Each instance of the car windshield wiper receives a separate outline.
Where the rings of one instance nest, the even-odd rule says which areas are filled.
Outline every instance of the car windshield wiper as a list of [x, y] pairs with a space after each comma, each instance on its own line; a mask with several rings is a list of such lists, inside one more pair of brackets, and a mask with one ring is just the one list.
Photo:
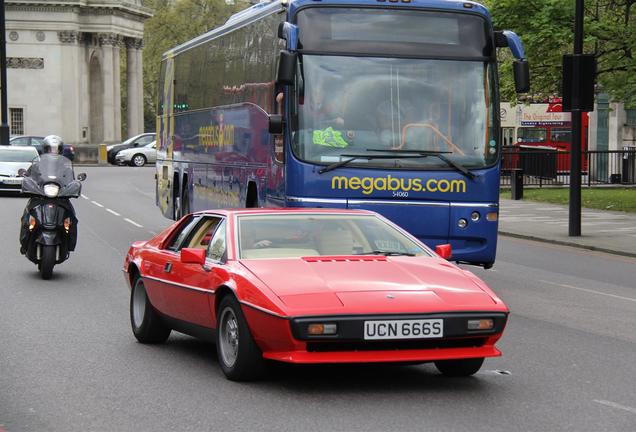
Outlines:
[[349, 158], [334, 163], [323, 168], [318, 171], [319, 175], [346, 165], [350, 163], [355, 160], [362, 159], [366, 160], [379, 159], [411, 158], [417, 158], [426, 157], [411, 151], [412, 154], [402, 155], [389, 154], [381, 155], [359, 154], [343, 154], [339, 156], [342, 157]]
[[430, 151], [408, 150], [386, 149], [367, 149], [367, 151], [375, 152], [394, 153], [394, 154], [409, 155], [424, 157], [432, 156], [437, 157], [451, 167], [460, 172], [467, 177], [472, 180], [476, 177], [476, 175], [460, 164], [446, 157], [445, 154], [452, 154], [452, 152]]
[[372, 250], [374, 251], [357, 253], [356, 255], [375, 255], [396, 256], [415, 256], [415, 254], [413, 253], [397, 251], [381, 250]]

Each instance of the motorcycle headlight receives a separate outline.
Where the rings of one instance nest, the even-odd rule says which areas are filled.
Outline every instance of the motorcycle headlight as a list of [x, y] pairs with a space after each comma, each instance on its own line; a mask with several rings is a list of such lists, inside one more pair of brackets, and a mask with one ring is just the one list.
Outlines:
[[57, 197], [57, 196], [59, 192], [60, 188], [57, 184], [49, 183], [50, 184], [45, 184], [43, 188], [44, 192], [47, 197], [52, 198]]

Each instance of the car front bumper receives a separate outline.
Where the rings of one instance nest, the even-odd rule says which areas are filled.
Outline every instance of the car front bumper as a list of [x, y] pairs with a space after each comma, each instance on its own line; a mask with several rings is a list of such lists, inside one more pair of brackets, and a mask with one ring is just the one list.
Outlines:
[[[426, 362], [444, 360], [490, 357], [496, 357], [502, 354], [494, 345], [501, 337], [507, 321], [508, 313], [498, 312], [466, 312], [435, 314], [383, 315], [358, 315], [324, 316], [289, 318], [275, 315], [244, 305], [243, 310], [256, 342], [262, 350], [264, 358], [283, 362], [308, 364], [319, 363]], [[365, 321], [380, 319], [411, 319], [415, 317], [430, 319], [444, 319], [444, 337], [400, 340], [393, 339], [376, 341], [364, 340], [362, 329]], [[303, 330], [309, 322], [325, 322], [338, 323], [339, 334], [332, 336], [308, 336]], [[486, 331], [470, 331], [465, 329], [466, 320], [474, 318], [494, 318], [494, 328]]]

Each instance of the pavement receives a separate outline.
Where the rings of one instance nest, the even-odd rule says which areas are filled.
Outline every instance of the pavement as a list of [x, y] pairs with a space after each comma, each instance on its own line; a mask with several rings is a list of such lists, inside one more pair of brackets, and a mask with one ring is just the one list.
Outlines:
[[519, 200], [500, 199], [499, 234], [515, 237], [529, 239], [599, 251], [625, 256], [636, 257], [636, 214], [632, 213], [589, 209], [581, 208], [581, 236], [575, 237], [569, 237], [569, 210], [568, 206], [538, 202]]

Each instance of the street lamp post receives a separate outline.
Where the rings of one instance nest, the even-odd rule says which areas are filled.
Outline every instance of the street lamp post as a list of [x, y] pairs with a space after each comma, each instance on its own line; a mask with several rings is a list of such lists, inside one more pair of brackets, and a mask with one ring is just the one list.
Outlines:
[[9, 145], [9, 133], [8, 118], [7, 114], [8, 110], [7, 103], [7, 79], [6, 38], [5, 13], [5, 0], [0, 0], [0, 87], [0, 106], [1, 113], [0, 120], [0, 145]]
[[563, 103], [563, 111], [571, 112], [572, 135], [570, 157], [569, 223], [569, 236], [581, 236], [581, 169], [582, 113], [594, 110], [594, 87], [596, 72], [596, 59], [594, 54], [583, 54], [584, 0], [576, 0], [574, 35], [574, 55], [563, 55], [563, 79], [562, 83]]
[[[569, 236], [581, 236], [581, 135], [582, 113], [581, 108], [577, 106], [572, 109], [571, 116], [572, 137], [570, 157], [570, 179], [569, 202]], [[584, 0], [576, 0], [574, 36], [574, 57], [583, 54], [583, 28]], [[573, 75], [573, 88], [577, 89], [580, 88], [580, 74], [575, 72]]]

